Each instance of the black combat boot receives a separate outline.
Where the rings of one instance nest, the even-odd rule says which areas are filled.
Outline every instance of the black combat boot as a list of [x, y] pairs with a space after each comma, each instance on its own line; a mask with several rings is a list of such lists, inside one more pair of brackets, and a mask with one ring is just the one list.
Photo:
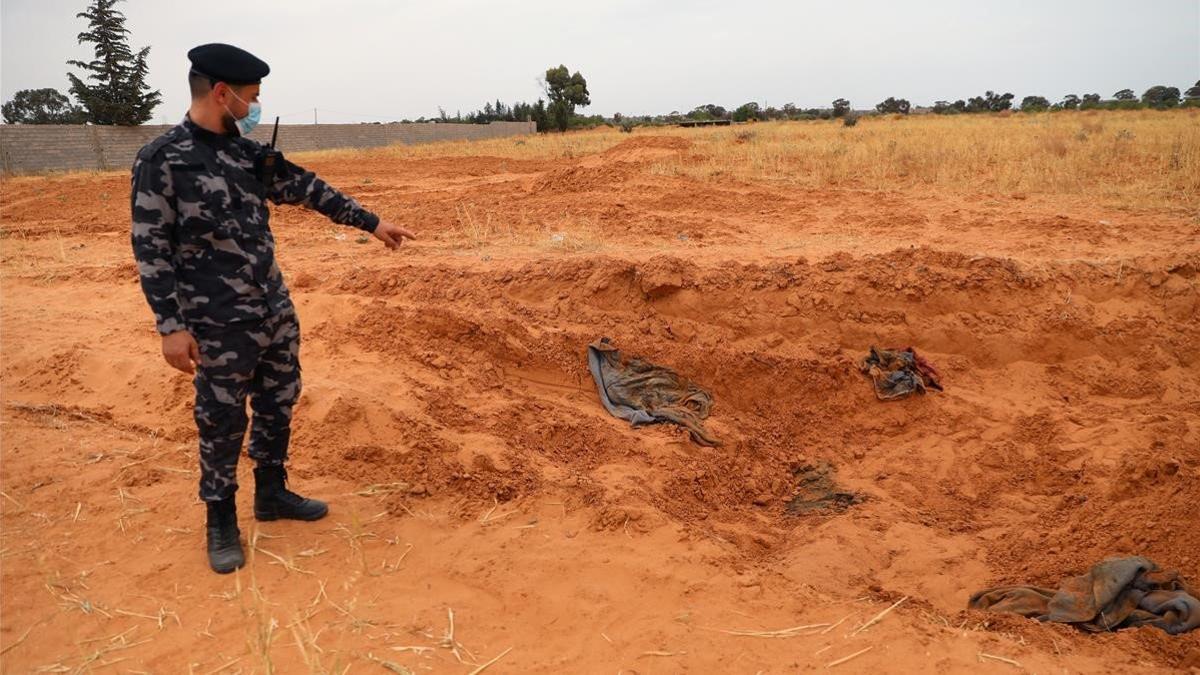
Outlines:
[[207, 544], [208, 556], [211, 568], [219, 574], [227, 574], [243, 566], [245, 562], [237, 520], [235, 498], [231, 496], [223, 501], [207, 502]]
[[328, 511], [327, 505], [321, 501], [302, 497], [287, 489], [286, 485], [287, 477], [285, 468], [281, 465], [266, 465], [254, 469], [256, 487], [254, 505], [256, 520], [267, 521], [282, 519], [313, 521], [324, 517]]

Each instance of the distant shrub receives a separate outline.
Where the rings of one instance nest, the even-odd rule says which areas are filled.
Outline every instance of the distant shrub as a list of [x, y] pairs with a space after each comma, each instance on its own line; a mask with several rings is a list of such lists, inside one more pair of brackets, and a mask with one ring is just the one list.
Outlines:
[[732, 120], [736, 122], [743, 122], [758, 118], [760, 113], [760, 105], [756, 102], [748, 102], [735, 109], [732, 114]]
[[843, 123], [845, 127], [851, 127], [855, 126], [858, 122], [858, 116], [851, 114], [847, 114], [843, 119]]
[[1178, 106], [1180, 99], [1180, 92], [1178, 88], [1158, 85], [1147, 89], [1142, 98], [1142, 103], [1149, 107], [1161, 109]]
[[1025, 96], [1020, 105], [1021, 112], [1041, 112], [1047, 110], [1050, 106], [1050, 102], [1044, 97], [1036, 95]]
[[906, 99], [897, 99], [893, 97], [889, 97], [875, 106], [876, 110], [881, 113], [895, 113], [903, 115], [909, 114], [911, 109], [911, 103]]

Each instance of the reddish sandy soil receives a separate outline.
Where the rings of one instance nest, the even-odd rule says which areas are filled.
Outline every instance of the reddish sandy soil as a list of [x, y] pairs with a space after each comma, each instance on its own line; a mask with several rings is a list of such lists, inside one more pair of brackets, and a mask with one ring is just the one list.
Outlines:
[[[971, 591], [1004, 583], [1052, 585], [1109, 555], [1141, 554], [1200, 582], [1200, 226], [1192, 213], [1122, 209], [1049, 196], [801, 189], [778, 184], [701, 182], [652, 170], [656, 159], [688, 150], [681, 138], [638, 137], [598, 155], [541, 161], [484, 158], [313, 160], [309, 166], [387, 217], [418, 229], [422, 240], [396, 254], [301, 209], [279, 208], [273, 225], [302, 324], [305, 387], [294, 426], [293, 486], [332, 503], [330, 517], [316, 524], [252, 522], [250, 462], [242, 462], [241, 525], [258, 550], [239, 575], [216, 576], [206, 568], [189, 379], [164, 365], [129, 250], [127, 173], [6, 179], [2, 199], [3, 365], [0, 662], [4, 672], [388, 672], [470, 673], [500, 655], [486, 672], [787, 672], [827, 667], [846, 672], [1151, 672], [1200, 668], [1200, 632], [1175, 638], [1149, 627], [1104, 635], [964, 609]], [[716, 405], [707, 426], [725, 445], [703, 449], [673, 427], [632, 428], [604, 412], [585, 368], [585, 346], [602, 335], [711, 389]], [[872, 345], [917, 347], [943, 371], [946, 392], [884, 404], [854, 366]], [[801, 467], [825, 462], [865, 501], [839, 513], [788, 514]], [[864, 631], [858, 628], [903, 597], [908, 599]], [[772, 638], [762, 633], [807, 625], [817, 626]]]

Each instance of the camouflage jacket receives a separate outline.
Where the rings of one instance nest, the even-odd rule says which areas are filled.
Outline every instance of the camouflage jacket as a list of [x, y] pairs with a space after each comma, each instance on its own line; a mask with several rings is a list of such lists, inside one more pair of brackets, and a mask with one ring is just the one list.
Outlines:
[[305, 169], [286, 161], [269, 187], [258, 180], [253, 167], [264, 146], [250, 139], [211, 133], [187, 119], [141, 149], [132, 168], [132, 245], [145, 295], [155, 315], [158, 331], [163, 335], [184, 329], [196, 332], [264, 318], [293, 309], [289, 294], [275, 259], [275, 242], [269, 226], [267, 199], [277, 204], [300, 204], [328, 216], [331, 220], [373, 233], [380, 219]]

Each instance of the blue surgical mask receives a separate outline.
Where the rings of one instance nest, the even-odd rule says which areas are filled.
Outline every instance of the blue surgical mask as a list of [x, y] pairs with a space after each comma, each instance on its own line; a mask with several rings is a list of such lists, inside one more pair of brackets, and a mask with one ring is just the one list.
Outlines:
[[[246, 116], [239, 119], [235, 117], [235, 124], [241, 136], [247, 137], [258, 124], [261, 118], [261, 104], [258, 102], [247, 103], [248, 107], [248, 112]], [[231, 91], [231, 94], [241, 102], [246, 103], [246, 102]], [[226, 105], [226, 110], [232, 114]]]

